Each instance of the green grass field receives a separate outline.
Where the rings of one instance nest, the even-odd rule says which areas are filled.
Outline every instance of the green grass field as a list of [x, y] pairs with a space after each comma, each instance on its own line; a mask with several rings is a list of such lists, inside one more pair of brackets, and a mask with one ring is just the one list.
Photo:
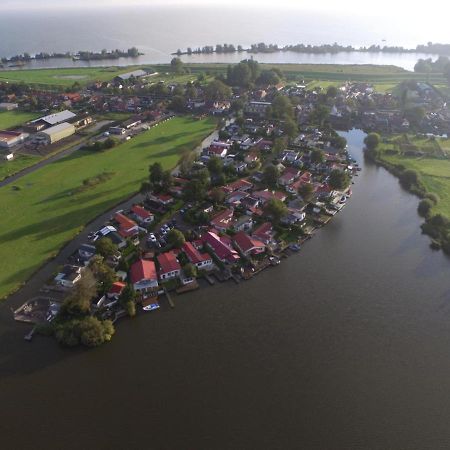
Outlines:
[[419, 157], [405, 156], [400, 153], [385, 152], [394, 148], [392, 144], [384, 144], [381, 146], [382, 152], [382, 160], [394, 165], [401, 165], [408, 169], [416, 170], [420, 175], [424, 185], [427, 191], [435, 193], [440, 197], [439, 203], [433, 208], [433, 212], [443, 214], [450, 217], [450, 160], [436, 157], [438, 153], [435, 149], [437, 148], [442, 151], [450, 148], [450, 141], [445, 139], [438, 139], [431, 141], [426, 138], [410, 138], [411, 143], [416, 146], [426, 155]]
[[17, 111], [2, 111], [0, 114], [0, 130], [6, 130], [20, 126], [31, 120], [33, 120], [40, 116], [36, 113]]
[[38, 162], [42, 159], [41, 157], [28, 155], [20, 155], [15, 157], [15, 159], [11, 161], [0, 161], [0, 181]]
[[[80, 151], [21, 178], [14, 186], [7, 186], [0, 189], [0, 215], [9, 219], [0, 221], [0, 299], [16, 289], [51, 256], [57, 254], [62, 245], [72, 239], [89, 221], [120, 202], [138, 190], [141, 182], [148, 176], [148, 166], [158, 160], [167, 169], [176, 165], [182, 152], [194, 147], [215, 128], [215, 121], [209, 119], [201, 121], [189, 118], [175, 118], [154, 128], [107, 152], [97, 153]], [[109, 179], [86, 190], [80, 190], [84, 179], [96, 177], [106, 172], [112, 175]]]

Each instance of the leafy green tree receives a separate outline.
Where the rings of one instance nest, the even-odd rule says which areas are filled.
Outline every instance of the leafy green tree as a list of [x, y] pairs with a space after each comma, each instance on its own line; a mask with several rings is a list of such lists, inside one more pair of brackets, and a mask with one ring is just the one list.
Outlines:
[[273, 101], [271, 107], [272, 117], [276, 119], [282, 119], [293, 118], [294, 114], [293, 106], [290, 100], [287, 96], [283, 95], [277, 95]]
[[175, 112], [182, 113], [186, 111], [186, 100], [184, 96], [180, 95], [175, 95], [172, 99], [171, 104], [170, 102], [169, 108], [170, 110]]
[[211, 191], [210, 196], [211, 201], [215, 204], [222, 204], [224, 201], [226, 196], [224, 191], [221, 188], [217, 187]]
[[173, 185], [173, 178], [172, 174], [170, 170], [167, 170], [163, 172], [161, 180], [161, 185], [163, 189], [163, 190], [168, 191]]
[[321, 126], [323, 126], [325, 122], [329, 117], [330, 112], [330, 108], [329, 107], [325, 105], [319, 104], [313, 110], [310, 115], [310, 121]]
[[266, 185], [273, 188], [277, 185], [277, 182], [280, 174], [278, 168], [272, 164], [268, 164], [264, 169], [263, 174], [263, 180]]
[[411, 108], [406, 109], [404, 113], [406, 117], [413, 126], [419, 126], [421, 122], [425, 116], [425, 112], [426, 113], [424, 108], [420, 106], [416, 106]]
[[325, 153], [321, 150], [316, 148], [312, 150], [310, 154], [310, 159], [311, 163], [316, 164], [322, 164], [325, 160]]
[[143, 195], [147, 196], [152, 190], [152, 186], [150, 182], [142, 182], [139, 192]]
[[400, 181], [403, 186], [407, 189], [409, 189], [414, 186], [418, 186], [421, 184], [421, 180], [418, 172], [412, 169], [408, 169], [403, 172], [400, 176]]
[[98, 255], [95, 255], [90, 262], [89, 266], [92, 272], [99, 283], [101, 287], [101, 292], [104, 293], [108, 292], [116, 280], [116, 275], [113, 269], [107, 265], [102, 257]]
[[217, 175], [221, 174], [223, 171], [224, 166], [221, 158], [214, 156], [209, 159], [209, 160], [207, 164], [207, 167], [210, 173]]
[[331, 188], [335, 190], [343, 190], [349, 187], [350, 182], [350, 178], [348, 174], [347, 173], [337, 169], [335, 169], [331, 171], [329, 178], [328, 183]]
[[167, 235], [167, 242], [174, 248], [181, 248], [185, 242], [185, 237], [183, 233], [179, 230], [175, 229], [171, 229]]
[[377, 149], [381, 141], [381, 136], [377, 133], [371, 133], [366, 136], [364, 140], [364, 144], [365, 144], [367, 149], [371, 151]]
[[136, 314], [136, 304], [137, 294], [131, 284], [127, 284], [123, 290], [119, 297], [119, 302], [126, 310], [129, 317], [134, 317]]
[[421, 200], [418, 206], [418, 213], [423, 217], [427, 217], [429, 214], [434, 204], [430, 199], [424, 199], [422, 200]]
[[176, 73], [176, 74], [180, 74], [184, 73], [184, 64], [181, 60], [181, 59], [176, 57], [171, 60], [171, 65], [172, 71]]
[[290, 119], [286, 119], [283, 125], [283, 129], [286, 134], [291, 138], [294, 138], [298, 133], [298, 127], [297, 123], [294, 120]]
[[97, 293], [96, 280], [90, 269], [86, 268], [79, 282], [75, 286], [72, 291], [63, 303], [59, 313], [59, 318], [68, 319], [76, 317], [81, 317], [89, 314], [92, 300]]
[[204, 91], [206, 100], [210, 102], [220, 101], [225, 100], [231, 97], [232, 93], [231, 88], [221, 81], [216, 79], [212, 81], [205, 87]]
[[299, 188], [298, 192], [299, 194], [305, 202], [309, 202], [312, 198], [314, 193], [314, 186], [310, 183], [303, 183]]
[[326, 94], [328, 98], [334, 98], [336, 97], [338, 93], [338, 88], [337, 90], [336, 86], [331, 85], [327, 88], [327, 92]]
[[288, 142], [287, 138], [284, 135], [283, 137], [277, 138], [274, 141], [273, 150], [273, 154], [276, 156], [278, 156], [287, 148]]
[[163, 168], [161, 164], [162, 163], [156, 162], [150, 166], [149, 169], [149, 179], [150, 181], [153, 185], [161, 183], [163, 175]]
[[256, 84], [264, 86], [267, 85], [276, 85], [280, 83], [281, 79], [278, 73], [273, 70], [263, 70], [259, 76], [256, 81]]
[[192, 278], [193, 278], [197, 277], [198, 273], [197, 267], [194, 265], [190, 263], [189, 263], [184, 266], [183, 265], [183, 270], [186, 276]]
[[203, 200], [206, 196], [207, 190], [205, 183], [198, 179], [192, 179], [185, 185], [184, 194], [184, 198], [188, 201], [193, 201], [195, 202]]
[[111, 239], [107, 237], [103, 237], [95, 243], [96, 251], [97, 255], [100, 255], [104, 257], [104, 258], [108, 258], [112, 256], [117, 253], [118, 249], [117, 245], [114, 244]]
[[282, 218], [283, 217], [287, 214], [288, 210], [287, 206], [281, 201], [273, 198], [268, 201], [265, 206], [265, 214], [271, 217], [274, 223], [279, 223]]

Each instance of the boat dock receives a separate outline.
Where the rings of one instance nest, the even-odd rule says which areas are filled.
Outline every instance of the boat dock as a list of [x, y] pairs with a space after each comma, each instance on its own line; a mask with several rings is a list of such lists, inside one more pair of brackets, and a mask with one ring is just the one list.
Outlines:
[[164, 288], [164, 292], [166, 296], [166, 297], [171, 308], [175, 308], [175, 305], [169, 292], [165, 289]]

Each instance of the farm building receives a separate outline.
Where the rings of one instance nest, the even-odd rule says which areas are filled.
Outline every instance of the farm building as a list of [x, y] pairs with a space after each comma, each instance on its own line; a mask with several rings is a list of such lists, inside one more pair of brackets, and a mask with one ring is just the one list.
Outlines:
[[2, 148], [6, 148], [8, 149], [23, 142], [27, 136], [25, 133], [16, 132], [12, 131], [4, 131], [0, 130], [0, 147]]
[[75, 126], [71, 124], [67, 123], [63, 123], [56, 125], [45, 130], [38, 132], [35, 137], [35, 140], [43, 142], [45, 145], [49, 145], [71, 136], [75, 133]]

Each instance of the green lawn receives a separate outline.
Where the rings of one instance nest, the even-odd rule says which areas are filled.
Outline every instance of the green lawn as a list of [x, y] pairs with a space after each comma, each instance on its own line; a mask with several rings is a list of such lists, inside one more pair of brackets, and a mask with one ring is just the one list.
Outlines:
[[[175, 118], [158, 126], [107, 152], [97, 153], [80, 151], [21, 178], [14, 186], [0, 187], [0, 215], [9, 219], [0, 221], [0, 298], [12, 292], [49, 258], [57, 253], [64, 243], [71, 240], [82, 228], [85, 224], [138, 190], [140, 184], [148, 175], [148, 166], [156, 161], [160, 161], [165, 168], [171, 168], [177, 164], [181, 152], [194, 147], [215, 128], [215, 121], [209, 119], [201, 121], [189, 118]], [[87, 190], [79, 189], [85, 179], [96, 177], [106, 172], [114, 174], [105, 181]]]
[[30, 112], [14, 111], [2, 111], [0, 114], [0, 130], [6, 130], [20, 126], [31, 120], [33, 120], [40, 116], [39, 114]]
[[0, 71], [0, 81], [21, 82], [28, 84], [32, 84], [65, 87], [71, 86], [76, 82], [84, 85], [90, 82], [99, 81], [108, 81], [120, 74], [128, 72], [136, 69], [136, 67], [92, 67], [90, 68], [73, 68], [51, 69], [32, 69], [6, 70]]
[[14, 160], [10, 161], [0, 161], [0, 181], [34, 164], [35, 164], [41, 160], [41, 157], [28, 155], [17, 155]]
[[431, 149], [433, 145], [437, 145], [443, 149], [450, 144], [449, 140], [438, 140], [434, 143], [427, 139], [411, 138], [411, 141], [427, 155], [420, 157], [405, 156], [401, 154], [392, 154], [386, 153], [386, 150], [392, 149], [393, 145], [385, 144], [382, 147], [382, 159], [391, 164], [396, 165], [401, 165], [408, 169], [412, 169], [418, 171], [427, 191], [435, 193], [440, 197], [439, 203], [434, 207], [433, 212], [443, 214], [450, 217], [450, 160], [431, 156]]

